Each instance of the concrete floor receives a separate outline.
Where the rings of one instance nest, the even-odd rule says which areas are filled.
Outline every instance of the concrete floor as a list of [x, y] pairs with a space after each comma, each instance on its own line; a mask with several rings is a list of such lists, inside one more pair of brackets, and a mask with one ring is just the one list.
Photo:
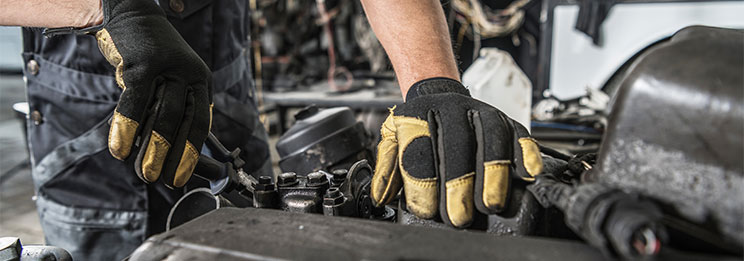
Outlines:
[[24, 83], [21, 75], [14, 75], [0, 74], [0, 237], [11, 236], [20, 238], [23, 244], [43, 244], [44, 240], [33, 198], [34, 194], [32, 181], [29, 167], [25, 164], [28, 159], [22, 128], [22, 124], [16, 117], [12, 107], [13, 103], [25, 101]]

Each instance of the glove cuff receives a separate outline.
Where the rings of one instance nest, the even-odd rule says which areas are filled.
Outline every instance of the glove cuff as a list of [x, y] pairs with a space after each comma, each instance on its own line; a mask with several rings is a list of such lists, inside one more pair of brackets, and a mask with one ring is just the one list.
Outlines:
[[159, 15], [165, 18], [166, 17], [164, 11], [159, 7], [157, 3], [151, 0], [101, 0], [101, 6], [103, 14], [103, 20], [101, 24], [82, 28], [71, 27], [51, 28], [44, 29], [42, 33], [45, 37], [49, 37], [66, 34], [76, 34], [80, 35], [85, 34], [94, 34], [106, 27], [107, 27], [113, 16], [124, 12], [128, 12], [127, 16]]
[[106, 7], [107, 1], [103, 0], [102, 3], [103, 20], [101, 24], [82, 28], [70, 27], [46, 28], [42, 31], [42, 35], [48, 38], [59, 35], [72, 34], [81, 35], [88, 34], [92, 34], [103, 29], [106, 24], [107, 26], [110, 15], [110, 9]]
[[455, 80], [449, 78], [441, 77], [435, 77], [422, 80], [412, 85], [408, 91], [406, 95], [406, 101], [409, 101], [417, 97], [425, 95], [445, 93], [455, 93], [467, 96], [470, 96], [470, 91], [459, 82]]

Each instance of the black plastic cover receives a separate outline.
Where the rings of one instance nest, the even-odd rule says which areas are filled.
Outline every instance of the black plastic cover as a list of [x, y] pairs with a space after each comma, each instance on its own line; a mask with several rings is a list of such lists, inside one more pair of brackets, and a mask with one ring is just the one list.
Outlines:
[[[366, 150], [368, 143], [368, 135], [361, 122], [357, 122], [353, 112], [349, 107], [341, 107], [321, 109], [312, 106], [300, 111], [295, 117], [297, 122], [277, 141], [276, 148], [280, 157], [279, 165], [282, 171], [291, 171], [303, 175], [313, 171], [325, 169], [358, 154]], [[358, 157], [354, 157], [350, 162], [355, 162]]]

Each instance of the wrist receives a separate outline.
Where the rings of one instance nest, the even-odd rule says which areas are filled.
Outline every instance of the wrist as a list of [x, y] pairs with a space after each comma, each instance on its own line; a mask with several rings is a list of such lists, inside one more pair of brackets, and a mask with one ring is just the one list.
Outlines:
[[88, 9], [84, 12], [81, 12], [77, 22], [73, 27], [83, 28], [95, 26], [102, 24], [104, 16], [102, 8], [101, 0], [86, 0]]
[[415, 83], [409, 88], [405, 97], [405, 101], [409, 101], [416, 98], [416, 97], [433, 94], [448, 93], [454, 93], [463, 95], [470, 96], [469, 90], [462, 85], [459, 81], [450, 78], [442, 77], [435, 77], [431, 78], [425, 79]]

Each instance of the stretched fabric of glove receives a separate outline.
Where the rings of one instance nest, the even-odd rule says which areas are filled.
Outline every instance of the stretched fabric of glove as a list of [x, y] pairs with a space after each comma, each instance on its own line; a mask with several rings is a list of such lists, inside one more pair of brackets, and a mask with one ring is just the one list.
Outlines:
[[392, 109], [382, 126], [376, 166], [371, 186], [371, 194], [375, 204], [379, 206], [389, 203], [403, 187], [408, 210], [418, 217], [430, 219], [440, 215], [444, 222], [455, 227], [467, 227], [472, 222], [476, 209], [485, 214], [495, 214], [504, 209], [507, 200], [511, 178], [519, 178], [529, 181], [542, 172], [542, 159], [536, 142], [522, 125], [508, 117], [496, 108], [472, 98], [467, 90], [457, 81], [444, 78], [432, 78], [414, 84], [408, 92], [406, 102]]
[[104, 22], [98, 26], [73, 31], [80, 33], [94, 33], [100, 50], [106, 58], [115, 68], [116, 81], [123, 91], [111, 121], [108, 143], [110, 154], [121, 161], [129, 157], [138, 139], [140, 151], [136, 151], [135, 169], [139, 177], [147, 182], [155, 182], [161, 177], [165, 184], [172, 187], [181, 187], [188, 181], [198, 159], [202, 144], [206, 138], [211, 124], [212, 94], [211, 72], [207, 66], [188, 45], [168, 21], [163, 11], [151, 0], [102, 0]]

